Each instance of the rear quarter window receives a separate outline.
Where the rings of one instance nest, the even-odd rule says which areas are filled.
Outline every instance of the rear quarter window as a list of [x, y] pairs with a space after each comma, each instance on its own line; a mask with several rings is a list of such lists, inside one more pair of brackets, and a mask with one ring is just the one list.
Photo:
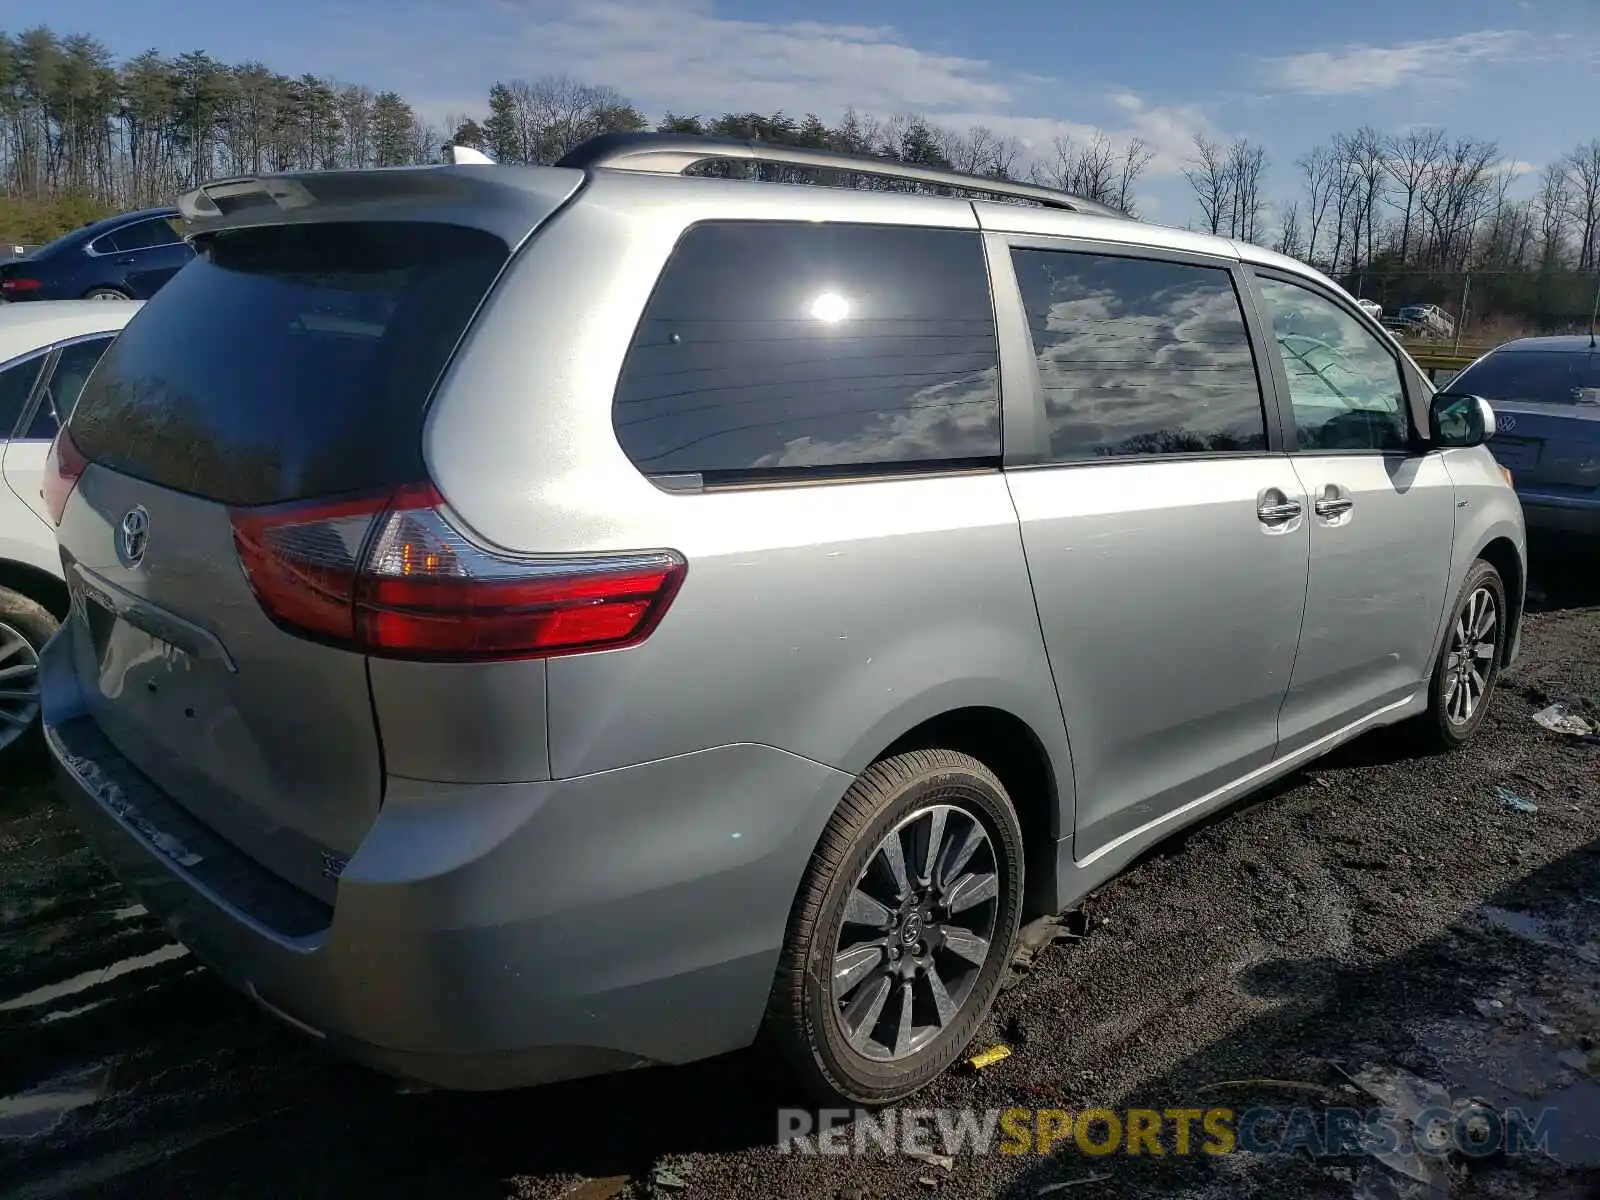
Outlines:
[[968, 231], [827, 223], [711, 222], [691, 227], [673, 252], [633, 339], [612, 409], [617, 439], [633, 463], [647, 475], [697, 475], [706, 483], [868, 474], [999, 462], [1000, 432], [995, 321], [980, 237]]
[[431, 222], [301, 224], [225, 232], [197, 246], [198, 256], [135, 315], [91, 376], [68, 424], [72, 438], [89, 460], [145, 481], [234, 505], [277, 503], [393, 485], [422, 478], [421, 432], [427, 400], [450, 354], [510, 253], [503, 241], [477, 230]]
[[41, 367], [47, 356], [42, 352], [13, 362], [0, 370], [0, 441], [10, 437], [31, 394]]

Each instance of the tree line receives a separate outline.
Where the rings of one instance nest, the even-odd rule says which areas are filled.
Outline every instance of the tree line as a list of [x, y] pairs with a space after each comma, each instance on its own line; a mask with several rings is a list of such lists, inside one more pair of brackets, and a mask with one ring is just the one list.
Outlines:
[[[210, 178], [265, 172], [437, 163], [446, 139], [484, 149], [504, 163], [548, 164], [594, 134], [655, 128], [831, 149], [1009, 179], [1018, 176], [1073, 191], [1133, 213], [1135, 187], [1153, 158], [1137, 138], [1119, 147], [1102, 135], [1079, 142], [1063, 137], [1025, 166], [1022, 142], [983, 126], [956, 131], [915, 115], [874, 116], [850, 110], [833, 126], [812, 115], [729, 113], [714, 117], [666, 113], [656, 124], [614, 88], [559, 77], [494, 82], [482, 113], [447, 115], [441, 127], [426, 122], [399, 93], [308, 74], [288, 76], [257, 61], [227, 64], [200, 50], [168, 57], [152, 49], [121, 63], [94, 37], [38, 27], [13, 35], [0, 32], [0, 237], [34, 243], [110, 211], [160, 204]], [[864, 176], [847, 181], [863, 188], [896, 186]], [[773, 167], [755, 166], [735, 169], [773, 176]], [[802, 172], [777, 170], [778, 177], [808, 177]]]
[[[814, 114], [728, 113], [712, 117], [668, 112], [655, 122], [615, 88], [559, 77], [494, 82], [481, 112], [448, 115], [435, 127], [396, 92], [308, 74], [289, 76], [256, 61], [227, 64], [200, 50], [168, 57], [152, 49], [119, 63], [95, 37], [38, 27], [0, 39], [0, 239], [36, 243], [107, 212], [164, 203], [207, 179], [239, 174], [438, 162], [446, 140], [476, 146], [503, 162], [548, 164], [594, 134], [654, 128], [828, 149], [1060, 188], [1138, 216], [1136, 193], [1155, 156], [1141, 139], [1056, 137], [1050, 146], [1027, 148], [1018, 139], [982, 125], [956, 130], [914, 114], [876, 116], [851, 109], [831, 125]], [[1459, 312], [1464, 294], [1471, 317], [1553, 329], [1587, 319], [1600, 269], [1600, 137], [1543, 167], [1530, 189], [1520, 166], [1494, 141], [1427, 128], [1390, 135], [1367, 127], [1336, 135], [1285, 165], [1297, 189], [1287, 197], [1269, 195], [1272, 162], [1264, 145], [1198, 136], [1184, 170], [1198, 213], [1197, 228], [1265, 245], [1318, 265], [1356, 291], [1385, 303], [1434, 302]], [[868, 176], [837, 177], [771, 165], [717, 164], [706, 172], [884, 188], [904, 186]]]
[[1199, 135], [1185, 173], [1207, 230], [1263, 244], [1324, 269], [1354, 291], [1390, 303], [1438, 303], [1482, 328], [1500, 323], [1548, 330], [1586, 326], [1600, 288], [1600, 137], [1573, 149], [1540, 169], [1531, 191], [1521, 180], [1528, 167], [1512, 160], [1495, 141], [1428, 127], [1387, 135], [1367, 125], [1313, 147], [1291, 163], [1300, 190], [1274, 206], [1262, 190], [1269, 163], [1264, 147], [1242, 138], [1227, 144]]

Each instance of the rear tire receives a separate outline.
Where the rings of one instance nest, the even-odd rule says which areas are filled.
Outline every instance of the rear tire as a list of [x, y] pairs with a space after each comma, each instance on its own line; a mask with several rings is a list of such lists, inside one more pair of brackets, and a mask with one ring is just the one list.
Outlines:
[[86, 292], [83, 298], [91, 300], [129, 300], [133, 297], [118, 289], [110, 287], [95, 287]]
[[59, 627], [57, 620], [47, 609], [28, 597], [0, 587], [0, 763], [14, 763], [27, 753], [37, 751], [39, 742], [38, 653]]
[[1478, 559], [1469, 570], [1452, 608], [1430, 684], [1428, 709], [1413, 722], [1413, 733], [1421, 749], [1436, 752], [1452, 751], [1466, 744], [1480, 725], [1491, 700], [1505, 655], [1509, 613], [1504, 584], [1495, 566]]
[[987, 766], [970, 756], [945, 749], [911, 751], [873, 764], [852, 784], [822, 835], [796, 899], [769, 1006], [765, 1032], [819, 1101], [880, 1105], [903, 1099], [932, 1081], [957, 1060], [987, 1015], [1012, 957], [1023, 895], [1023, 842], [1018, 820], [1001, 782]]

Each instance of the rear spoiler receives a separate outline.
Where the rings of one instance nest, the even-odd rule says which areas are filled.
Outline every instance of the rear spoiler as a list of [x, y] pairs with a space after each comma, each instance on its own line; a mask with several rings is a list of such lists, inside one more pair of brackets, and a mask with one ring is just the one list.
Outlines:
[[493, 161], [464, 147], [452, 147], [447, 164], [432, 166], [320, 171], [228, 178], [209, 182], [180, 196], [177, 204], [190, 241], [224, 230], [296, 223], [379, 221], [435, 221], [483, 229], [514, 247], [583, 185], [586, 176], [579, 170], [547, 168], [498, 168], [485, 172], [476, 165]]
[[480, 150], [469, 146], [453, 143], [445, 143], [442, 149], [443, 165], [496, 165], [495, 160]]

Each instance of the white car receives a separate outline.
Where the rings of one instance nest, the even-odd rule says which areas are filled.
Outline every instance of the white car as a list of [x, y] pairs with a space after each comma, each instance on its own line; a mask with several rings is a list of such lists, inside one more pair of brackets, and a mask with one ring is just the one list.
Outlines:
[[1374, 301], [1365, 298], [1356, 300], [1357, 305], [1365, 312], [1375, 319], [1381, 319], [1383, 315], [1383, 310], [1381, 305]]
[[36, 724], [38, 709], [37, 654], [66, 613], [67, 598], [55, 533], [42, 494], [46, 458], [60, 422], [69, 416], [92, 369], [142, 302], [111, 304], [82, 300], [0, 305], [0, 472], [5, 486], [0, 486], [0, 761], [20, 744]]

